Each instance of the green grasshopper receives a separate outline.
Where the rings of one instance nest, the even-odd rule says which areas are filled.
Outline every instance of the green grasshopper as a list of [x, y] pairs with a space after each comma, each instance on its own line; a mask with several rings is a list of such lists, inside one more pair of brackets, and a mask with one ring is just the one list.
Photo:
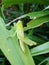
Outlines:
[[11, 37], [15, 36], [17, 33], [17, 36], [19, 40], [20, 46], [23, 52], [25, 53], [26, 48], [25, 50], [25, 44], [30, 45], [28, 46], [36, 45], [36, 42], [35, 42], [31, 40], [26, 36], [24, 34], [24, 30], [23, 25], [21, 20], [19, 20], [15, 25], [16, 32], [15, 30], [15, 32]]

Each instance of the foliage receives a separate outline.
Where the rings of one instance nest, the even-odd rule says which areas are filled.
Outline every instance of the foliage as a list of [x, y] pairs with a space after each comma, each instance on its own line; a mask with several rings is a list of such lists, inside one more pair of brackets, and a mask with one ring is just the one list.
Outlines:
[[[49, 65], [49, 8], [48, 4], [49, 6], [49, 1], [47, 0], [29, 0], [31, 1], [27, 0], [28, 1], [24, 0], [10, 0], [6, 1], [8, 0], [2, 0], [4, 1], [0, 1], [1, 2], [0, 5], [1, 3], [0, 8], [0, 51], [1, 49], [0, 54], [0, 56], [6, 56], [1, 58], [4, 58], [0, 61], [2, 61], [2, 64], [0, 65], [6, 65], [5, 62], [6, 61], [8, 60], [9, 62], [7, 63], [11, 63], [8, 65], [12, 64], [10, 65], [43, 65], [41, 64], [45, 65]], [[22, 51], [24, 47], [23, 46], [22, 44], [20, 48], [20, 44], [22, 43], [23, 43], [25, 47], [25, 53]], [[22, 22], [22, 23], [21, 25], [19, 22], [20, 19]], [[16, 24], [19, 23], [19, 24], [19, 25]], [[17, 32], [16, 33], [16, 34], [13, 33]], [[14, 34], [15, 36], [12, 35]], [[18, 25], [16, 26], [14, 25]], [[21, 48], [22, 46], [22, 50]], [[22, 25], [22, 28], [21, 26]], [[22, 35], [23, 34], [25, 35]], [[13, 37], [10, 37], [11, 36]], [[20, 41], [22, 42], [19, 42]]]

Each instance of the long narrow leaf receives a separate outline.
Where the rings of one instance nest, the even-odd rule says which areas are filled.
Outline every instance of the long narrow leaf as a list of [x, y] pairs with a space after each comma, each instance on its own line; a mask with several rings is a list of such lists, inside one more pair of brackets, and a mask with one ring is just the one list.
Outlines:
[[20, 19], [23, 18], [27, 17], [28, 16], [31, 18], [29, 19], [33, 19], [44, 16], [49, 15], [49, 10], [44, 10], [37, 12], [33, 12], [26, 14], [23, 15], [17, 18], [16, 18], [7, 24], [6, 26], [8, 26], [15, 21]]
[[[4, 22], [2, 18], [0, 16], [0, 48], [9, 61], [12, 65], [35, 65], [32, 57], [31, 56], [30, 52], [26, 44], [26, 53], [24, 54], [21, 49], [18, 42], [17, 36], [16, 36], [12, 38], [9, 38], [8, 40], [9, 35], [13, 34], [14, 33], [14, 29], [13, 29], [9, 31], [6, 30]], [[28, 61], [28, 59], [29, 59], [29, 60]]]
[[45, 43], [40, 45], [32, 49], [31, 48], [31, 52], [32, 56], [34, 56], [47, 53], [49, 52], [49, 42], [47, 42]]
[[28, 23], [27, 22], [27, 26], [28, 27], [24, 28], [24, 30], [28, 30], [29, 29], [38, 27], [44, 23], [48, 22], [49, 20], [49, 16], [42, 16], [44, 17], [40, 17], [36, 19], [31, 21]]

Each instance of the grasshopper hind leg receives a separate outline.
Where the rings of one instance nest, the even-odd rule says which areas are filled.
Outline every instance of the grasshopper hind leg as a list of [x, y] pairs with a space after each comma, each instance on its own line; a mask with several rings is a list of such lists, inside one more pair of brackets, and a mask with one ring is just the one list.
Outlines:
[[20, 44], [20, 46], [23, 52], [25, 53], [25, 46], [23, 41], [19, 40]]

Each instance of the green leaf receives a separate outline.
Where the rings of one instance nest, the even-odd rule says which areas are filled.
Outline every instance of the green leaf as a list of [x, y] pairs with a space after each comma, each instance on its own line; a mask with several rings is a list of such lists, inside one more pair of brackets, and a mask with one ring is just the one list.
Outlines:
[[45, 65], [49, 65], [49, 60], [48, 63]]
[[36, 44], [41, 44], [46, 42], [48, 41], [38, 36], [31, 34], [33, 35], [28, 35], [29, 38], [34, 41], [38, 43]]
[[[24, 54], [21, 49], [19, 45], [19, 43], [17, 37], [18, 36], [16, 36], [12, 38], [10, 38], [8, 39], [9, 36], [14, 33], [14, 28], [11, 29], [13, 30], [8, 31], [8, 29], [7, 31], [3, 20], [0, 16], [0, 48], [9, 61], [11, 64], [12, 65], [35, 65], [32, 57], [31, 56], [30, 52], [27, 45], [26, 46], [26, 53]], [[29, 59], [29, 60], [28, 61], [28, 59]]]
[[37, 12], [33, 12], [26, 14], [23, 15], [13, 20], [6, 25], [8, 26], [12, 23], [17, 20], [21, 20], [19, 19], [24, 18], [27, 16], [29, 16], [31, 20], [32, 19], [33, 19], [44, 16], [49, 15], [49, 10], [44, 10]]
[[15, 4], [27, 3], [31, 3], [40, 4], [44, 4], [48, 5], [49, 4], [49, 0], [26, 0], [28, 1], [24, 0], [10, 0], [6, 1], [8, 0], [3, 0], [2, 2], [4, 6], [4, 7], [8, 7]]
[[29, 30], [27, 29], [35, 28], [40, 26], [44, 23], [48, 22], [49, 20], [49, 16], [42, 16], [44, 17], [40, 17], [34, 20], [31, 20], [28, 24], [27, 22], [27, 27], [24, 28], [24, 30]]
[[23, 17], [24, 17], [28, 16], [32, 19], [40, 17], [47, 15], [49, 15], [49, 10], [41, 10], [43, 11], [33, 12], [29, 13], [22, 16]]
[[45, 65], [48, 65], [49, 63], [49, 57], [43, 60], [43, 61], [38, 64], [38, 65], [42, 65], [43, 63], [47, 61], [47, 64]]
[[47, 53], [49, 52], [49, 42], [47, 42], [45, 43], [40, 45], [32, 49], [31, 48], [31, 52], [32, 56], [34, 56]]

